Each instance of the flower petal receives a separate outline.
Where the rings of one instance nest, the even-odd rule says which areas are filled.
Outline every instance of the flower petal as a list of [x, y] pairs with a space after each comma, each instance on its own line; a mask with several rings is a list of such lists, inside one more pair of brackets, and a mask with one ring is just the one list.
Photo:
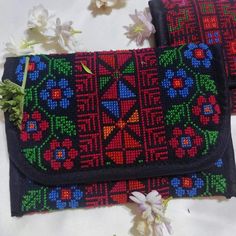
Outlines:
[[128, 197], [133, 201], [139, 204], [144, 203], [146, 200], [146, 198], [144, 194], [140, 192], [135, 191], [131, 193], [133, 196]]
[[161, 196], [156, 190], [152, 190], [151, 192], [147, 194], [146, 199], [149, 203], [154, 204], [158, 204], [160, 203], [161, 205]]

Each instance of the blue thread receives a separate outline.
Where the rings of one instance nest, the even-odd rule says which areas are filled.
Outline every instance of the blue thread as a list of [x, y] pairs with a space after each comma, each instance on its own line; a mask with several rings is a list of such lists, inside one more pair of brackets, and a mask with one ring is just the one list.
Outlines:
[[193, 80], [190, 76], [189, 78], [185, 70], [181, 68], [175, 72], [169, 69], [165, 72], [165, 78], [162, 82], [161, 84], [166, 90], [167, 88], [167, 93], [170, 98], [174, 98], [178, 96], [178, 95], [183, 98], [185, 98], [189, 95], [189, 91], [192, 86], [193, 88], [194, 82]]
[[215, 166], [219, 168], [223, 167], [223, 160], [221, 158], [219, 159], [215, 162]]
[[53, 110], [59, 106], [65, 109], [66, 109], [69, 107], [70, 103], [69, 99], [73, 96], [74, 92], [73, 91], [69, 86], [68, 88], [69, 84], [68, 81], [65, 79], [63, 78], [58, 81], [58, 82], [51, 79], [48, 80], [46, 84], [46, 88], [40, 91], [40, 98], [45, 101], [47, 101], [47, 106]]
[[119, 81], [119, 97], [123, 99], [130, 98], [134, 98], [137, 96], [121, 81]]
[[113, 114], [112, 115], [116, 117], [117, 118], [121, 117], [120, 116], [119, 107], [118, 101], [102, 101], [102, 105], [110, 112]]
[[209, 48], [206, 44], [202, 43], [198, 44], [191, 43], [187, 45], [188, 50], [187, 48], [184, 52], [184, 56], [188, 59], [190, 59], [193, 66], [193, 67], [197, 68], [201, 66], [202, 65], [206, 68], [210, 68], [211, 64], [211, 60], [213, 59], [213, 56]]
[[[40, 56], [31, 56], [30, 59], [28, 71], [28, 78], [33, 81], [37, 80], [39, 78], [40, 72], [46, 69], [46, 65], [43, 61], [42, 63]], [[26, 59], [26, 57], [22, 57], [19, 61], [19, 64], [17, 65], [15, 73], [17, 77], [17, 81], [20, 82], [24, 81], [23, 80], [24, 74], [24, 70]]]
[[[83, 192], [75, 186], [70, 187], [62, 188], [64, 187], [58, 187], [50, 191], [48, 198], [51, 202], [55, 202], [56, 206], [56, 208], [61, 209], [63, 209], [67, 207], [70, 208], [76, 208], [79, 206], [79, 202], [83, 197]], [[67, 193], [69, 193], [66, 199], [64, 198], [63, 200], [63, 193], [62, 193], [64, 190], [69, 192]]]

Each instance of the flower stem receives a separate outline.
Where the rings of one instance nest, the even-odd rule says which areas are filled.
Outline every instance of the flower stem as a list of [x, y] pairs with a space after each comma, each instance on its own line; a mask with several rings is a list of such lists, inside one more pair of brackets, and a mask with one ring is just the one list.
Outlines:
[[[23, 93], [24, 93], [27, 79], [28, 71], [29, 64], [30, 58], [28, 57], [26, 57], [26, 59], [24, 73], [23, 81], [21, 87]], [[24, 96], [26, 95], [23, 95], [22, 100], [20, 106], [20, 108], [21, 122], [23, 118], [24, 100]], [[21, 128], [21, 126], [18, 127]]]
[[22, 49], [29, 48], [34, 45], [39, 44], [40, 44], [40, 42], [34, 41], [24, 41], [26, 40], [22, 41], [20, 48]]
[[76, 30], [72, 29], [71, 32], [73, 34], [78, 34], [83, 32], [79, 30]]
[[25, 89], [27, 77], [28, 71], [29, 62], [30, 58], [28, 57], [26, 57], [25, 67], [24, 71], [24, 75], [22, 85], [21, 87], [23, 91]]

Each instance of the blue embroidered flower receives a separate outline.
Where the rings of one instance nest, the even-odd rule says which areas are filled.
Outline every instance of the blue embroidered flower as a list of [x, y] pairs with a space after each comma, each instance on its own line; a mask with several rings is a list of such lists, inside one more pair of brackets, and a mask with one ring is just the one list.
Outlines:
[[[42, 71], [47, 68], [45, 63], [41, 61], [40, 56], [31, 56], [28, 68], [28, 78], [34, 81], [39, 78], [40, 71]], [[18, 82], [22, 82], [23, 80], [25, 67], [26, 57], [22, 57], [20, 60], [15, 72], [17, 76], [17, 80]]]
[[54, 189], [50, 192], [48, 196], [50, 201], [55, 202], [58, 209], [63, 209], [67, 207], [70, 208], [76, 208], [79, 206], [79, 202], [82, 198], [83, 196], [83, 192], [75, 186], [71, 186], [73, 187], [58, 187]]
[[172, 98], [174, 98], [178, 95], [185, 98], [186, 97], [189, 95], [189, 90], [193, 85], [194, 83], [192, 78], [187, 76], [186, 72], [184, 69], [180, 69], [176, 72], [175, 72], [170, 69], [168, 69], [165, 74], [165, 78], [162, 82], [162, 86], [167, 89], [167, 91], [168, 95]]
[[182, 197], [186, 196], [193, 197], [197, 195], [198, 193], [197, 194], [198, 189], [201, 189], [204, 185], [204, 181], [195, 174], [190, 177], [173, 178], [171, 181], [171, 185], [175, 188], [175, 192], [178, 197]]
[[69, 98], [71, 98], [73, 95], [74, 94], [72, 89], [69, 87], [67, 86], [69, 85], [67, 80], [63, 78], [58, 81], [53, 81], [55, 80], [49, 79], [46, 83], [46, 89], [43, 89], [40, 93], [40, 98], [45, 101], [47, 101], [48, 106], [52, 109], [54, 109], [59, 106], [65, 109], [69, 107], [70, 103]]
[[200, 67], [202, 64], [205, 68], [209, 68], [211, 65], [211, 61], [213, 57], [211, 52], [206, 44], [202, 43], [198, 44], [197, 44], [192, 43], [188, 44], [188, 49], [184, 51], [184, 55], [186, 58], [191, 60], [192, 65], [196, 68]]
[[221, 158], [219, 159], [215, 162], [215, 166], [219, 168], [223, 167], [223, 160]]

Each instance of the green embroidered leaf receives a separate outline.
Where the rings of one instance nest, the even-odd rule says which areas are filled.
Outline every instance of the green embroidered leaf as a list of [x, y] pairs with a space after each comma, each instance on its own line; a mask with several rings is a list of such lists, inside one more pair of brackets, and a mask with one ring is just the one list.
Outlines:
[[216, 175], [210, 174], [210, 180], [209, 178], [210, 182], [209, 184], [210, 190], [211, 188], [214, 192], [219, 193], [225, 193], [227, 184], [226, 181], [226, 179], [222, 176], [224, 175]]
[[170, 110], [167, 111], [166, 117], [166, 121], [168, 125], [173, 125], [179, 122], [186, 117], [187, 113], [186, 115], [187, 112], [185, 108], [185, 105], [183, 104], [179, 105], [173, 105]]
[[171, 50], [166, 50], [160, 55], [159, 60], [159, 64], [165, 67], [172, 64], [176, 63], [177, 57], [177, 49], [169, 49]]
[[208, 131], [203, 131], [205, 139], [205, 144], [206, 142], [205, 148], [202, 153], [202, 155], [203, 155], [207, 154], [209, 149], [210, 149], [210, 145], [215, 145], [218, 137], [219, 133], [218, 131], [210, 131], [206, 130]]
[[54, 70], [55, 70], [60, 74], [62, 74], [68, 76], [72, 75], [73, 68], [71, 64], [72, 63], [68, 61], [64, 58], [59, 58], [61, 59], [53, 59], [52, 65]]
[[84, 64], [81, 62], [81, 64], [83, 68], [88, 74], [92, 74], [93, 75], [92, 71]]
[[200, 75], [199, 78], [199, 84], [200, 88], [206, 92], [210, 92], [214, 94], [217, 94], [217, 89], [215, 83], [215, 81], [211, 79], [211, 76], [209, 75]]
[[218, 137], [219, 132], [217, 131], [205, 131], [206, 136], [207, 134], [208, 141], [210, 145], [215, 145]]
[[25, 93], [24, 104], [27, 108], [29, 105], [29, 103], [33, 101], [33, 93], [32, 89], [25, 89]]
[[27, 148], [22, 150], [24, 156], [29, 163], [33, 165], [38, 167], [43, 170], [47, 170], [43, 165], [41, 160], [40, 149], [41, 148]]
[[31, 190], [27, 191], [25, 195], [22, 198], [22, 203], [21, 208], [22, 206], [22, 211], [29, 211], [38, 209], [42, 208], [42, 204], [43, 188], [41, 188], [37, 190]]
[[60, 116], [62, 117], [57, 116], [56, 118], [55, 116], [55, 128], [61, 132], [62, 134], [66, 134], [72, 136], [76, 135], [76, 125], [65, 116]]

